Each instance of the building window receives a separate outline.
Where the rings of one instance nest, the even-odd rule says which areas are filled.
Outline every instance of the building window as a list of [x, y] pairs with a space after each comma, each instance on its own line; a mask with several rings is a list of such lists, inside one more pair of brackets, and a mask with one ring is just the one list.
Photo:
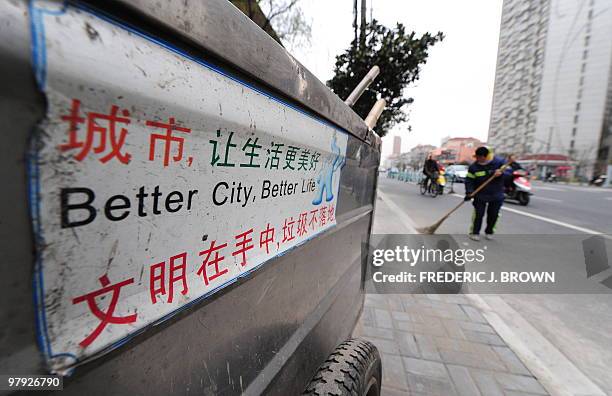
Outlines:
[[579, 119], [579, 117], [580, 116], [576, 115], [574, 117], [574, 124], [577, 124]]
[[585, 49], [583, 53], [583, 60], [586, 60], [588, 56], [588, 50]]
[[585, 38], [585, 47], [588, 47], [590, 40], [590, 35], [586, 35]]
[[582, 87], [584, 84], [584, 76], [581, 76], [580, 78], [579, 85]]
[[579, 111], [580, 109], [581, 104], [582, 103], [578, 102], [576, 104], [576, 111]]
[[572, 137], [575, 137], [577, 132], [577, 128], [575, 126], [572, 130]]
[[588, 18], [589, 20], [593, 18], [593, 11], [594, 10], [590, 9], [588, 14]]
[[570, 148], [573, 149], [574, 149], [575, 143], [576, 142], [572, 139], [570, 142]]
[[586, 69], [586, 63], [583, 63], [581, 69], [581, 73], [585, 73]]

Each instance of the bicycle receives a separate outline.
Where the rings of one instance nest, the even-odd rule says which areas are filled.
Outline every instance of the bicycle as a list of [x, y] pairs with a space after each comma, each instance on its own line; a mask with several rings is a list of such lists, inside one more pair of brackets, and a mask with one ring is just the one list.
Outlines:
[[428, 193], [433, 197], [435, 197], [439, 194], [440, 190], [439, 186], [435, 180], [431, 180], [431, 181], [432, 182], [428, 183], [429, 178], [423, 178], [423, 180], [419, 183], [420, 185], [420, 192], [423, 196], [424, 195]]

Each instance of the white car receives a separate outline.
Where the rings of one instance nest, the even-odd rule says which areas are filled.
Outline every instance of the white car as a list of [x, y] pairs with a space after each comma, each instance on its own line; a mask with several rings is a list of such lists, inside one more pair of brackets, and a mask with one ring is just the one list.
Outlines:
[[447, 167], [446, 171], [447, 177], [448, 175], [449, 180], [453, 180], [455, 182], [464, 182], [465, 178], [466, 178], [468, 170], [468, 166], [466, 165], [451, 165]]

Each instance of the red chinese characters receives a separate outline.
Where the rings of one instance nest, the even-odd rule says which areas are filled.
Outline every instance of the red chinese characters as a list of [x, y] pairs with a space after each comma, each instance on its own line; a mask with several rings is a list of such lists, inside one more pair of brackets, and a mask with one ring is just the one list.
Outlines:
[[[209, 248], [203, 251], [199, 252], [199, 256], [205, 256], [201, 266], [196, 273], [203, 278], [205, 285], [208, 285], [212, 281], [228, 272], [228, 268], [220, 269], [219, 266], [226, 256], [220, 256], [220, 250], [226, 248], [227, 242], [216, 246], [216, 242], [214, 239], [211, 243]], [[212, 261], [210, 256], [214, 254]]]
[[[157, 140], [161, 141], [164, 146], [163, 159], [163, 166], [166, 167], [170, 164], [170, 157], [173, 143], [177, 144], [176, 154], [171, 158], [175, 162], [180, 161], [183, 157], [184, 137], [178, 136], [173, 136], [173, 131], [176, 131], [184, 133], [191, 133], [191, 129], [177, 126], [173, 117], [170, 117], [168, 123], [164, 123], [155, 121], [146, 121], [146, 125], [157, 128], [165, 129], [166, 133], [164, 134], [160, 134], [152, 133], [150, 137], [149, 154], [149, 160], [152, 161], [155, 159], [155, 150]], [[190, 166], [191, 164], [192, 158], [187, 159]]]
[[241, 261], [240, 263], [243, 267], [246, 266], [247, 262], [246, 252], [254, 247], [252, 243], [252, 239], [250, 235], [253, 231], [253, 228], [248, 230], [235, 236], [236, 241], [235, 247], [237, 248], [232, 254], [232, 256], [241, 256]]
[[[111, 285], [107, 275], [104, 275], [98, 279], [103, 288], [75, 298], [71, 301], [74, 305], [86, 301], [91, 313], [97, 317], [100, 321], [99, 325], [84, 339], [78, 344], [84, 348], [90, 345], [100, 334], [108, 324], [126, 324], [136, 322], [137, 314], [122, 316], [115, 316], [113, 315], [117, 305], [121, 288], [134, 282], [133, 278], [127, 279], [121, 282]], [[111, 300], [108, 305], [106, 312], [99, 308], [96, 302], [96, 298], [112, 292]]]
[[[188, 287], [186, 277], [187, 253], [181, 253], [170, 258], [168, 271], [166, 271], [166, 261], [154, 264], [150, 268], [150, 296], [153, 304], [157, 303], [157, 294], [165, 295], [168, 294], [167, 299], [167, 303], [172, 303], [174, 295], [174, 287], [175, 283], [180, 282], [182, 287], [181, 294], [186, 295], [188, 292]], [[166, 289], [166, 284], [168, 285], [168, 289]]]
[[284, 243], [292, 240], [295, 239], [294, 230], [294, 226], [295, 222], [293, 218], [294, 217], [290, 217], [285, 219], [283, 227], [283, 234], [282, 243]]
[[[129, 111], [125, 109], [121, 110], [121, 115], [118, 114], [119, 110], [118, 106], [112, 105], [109, 113], [105, 114], [92, 112], [86, 114], [86, 118], [80, 116], [80, 111], [81, 101], [72, 98], [72, 102], [70, 114], [60, 116], [61, 120], [69, 123], [68, 142], [59, 146], [60, 151], [65, 151], [78, 149], [78, 151], [74, 156], [75, 160], [82, 161], [92, 152], [97, 155], [100, 162], [106, 163], [115, 157], [120, 163], [128, 164], [131, 158], [130, 154], [122, 151], [127, 135], [127, 129], [123, 128], [120, 124], [126, 125], [130, 124]], [[85, 136], [82, 140], [79, 134], [79, 125], [84, 123], [86, 124]]]
[[305, 213], [301, 213], [298, 219], [297, 230], [297, 235], [301, 237], [302, 236], [306, 235], [308, 233], [307, 226], [307, 220], [308, 212], [303, 212]]
[[270, 253], [269, 246], [270, 243], [274, 243], [275, 237], [275, 228], [271, 227], [271, 223], [267, 223], [266, 229], [261, 232], [260, 235], [260, 243], [259, 247], [262, 248], [265, 246], [266, 251], [266, 255]]

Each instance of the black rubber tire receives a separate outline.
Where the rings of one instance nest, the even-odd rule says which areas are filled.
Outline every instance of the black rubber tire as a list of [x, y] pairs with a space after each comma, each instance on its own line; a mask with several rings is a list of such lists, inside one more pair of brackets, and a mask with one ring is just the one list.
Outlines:
[[325, 395], [336, 396], [380, 396], [380, 392], [382, 377], [382, 365], [380, 355], [376, 347], [370, 342], [360, 339], [351, 339], [341, 343], [320, 367], [303, 394], [311, 396], [321, 396]]
[[432, 183], [434, 184], [430, 184], [429, 192], [430, 196], [431, 196], [434, 198], [438, 195], [439, 189], [439, 185], [436, 183]]
[[528, 205], [530, 201], [530, 195], [524, 192], [520, 192], [518, 196], [518, 200], [521, 206], [526, 206]]
[[424, 185], [424, 181], [422, 181], [418, 184], [420, 184], [420, 192], [423, 196], [427, 191], [427, 187]]

